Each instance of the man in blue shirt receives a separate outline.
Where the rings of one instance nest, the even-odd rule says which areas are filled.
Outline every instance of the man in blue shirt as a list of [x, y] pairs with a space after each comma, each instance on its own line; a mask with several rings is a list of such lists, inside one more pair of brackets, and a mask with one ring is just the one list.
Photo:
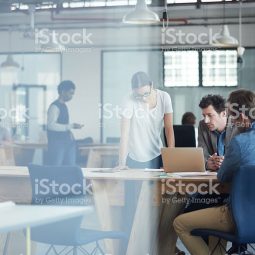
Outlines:
[[[225, 155], [224, 160], [218, 172], [217, 176], [220, 182], [225, 183], [231, 183], [235, 174], [241, 166], [248, 164], [255, 164], [255, 95], [252, 91], [244, 90], [238, 90], [231, 93], [228, 100], [228, 114], [231, 118], [232, 124], [238, 127], [242, 134], [235, 136], [230, 143], [228, 150]], [[211, 252], [208, 246], [201, 237], [191, 236], [190, 232], [194, 229], [200, 228], [218, 230], [228, 232], [235, 232], [235, 225], [231, 213], [230, 208], [227, 204], [222, 206], [209, 208], [188, 213], [181, 215], [174, 220], [174, 227], [179, 237], [192, 255], [205, 255]]]
[[239, 133], [237, 128], [233, 126], [229, 125], [229, 120], [227, 116], [226, 109], [226, 100], [222, 96], [218, 95], [213, 95], [209, 94], [201, 99], [199, 106], [202, 112], [203, 118], [199, 123], [198, 132], [198, 146], [203, 148], [206, 165], [206, 168], [212, 170], [218, 170], [224, 158], [224, 155], [228, 148], [229, 144], [231, 140], [235, 135]]

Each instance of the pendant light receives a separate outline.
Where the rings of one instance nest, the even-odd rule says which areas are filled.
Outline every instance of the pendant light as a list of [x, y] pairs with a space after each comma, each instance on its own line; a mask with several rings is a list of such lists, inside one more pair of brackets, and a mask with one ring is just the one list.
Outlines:
[[[0, 67], [3, 68], [20, 68], [20, 65], [15, 61], [14, 60], [12, 54], [8, 54], [6, 59], [5, 61], [1, 63]], [[11, 32], [9, 29], [9, 44], [10, 50], [9, 48], [10, 53], [12, 51], [11, 40]]]
[[245, 51], [245, 49], [242, 45], [242, 0], [240, 0], [239, 3], [239, 44], [237, 48], [237, 61], [238, 63], [242, 63], [243, 61], [242, 57]]
[[225, 22], [225, 8], [226, 8], [225, 4], [225, 0], [224, 1], [224, 7], [223, 20], [223, 24], [221, 30], [216, 36], [216, 37], [213, 42], [213, 45], [221, 47], [231, 47], [238, 46], [238, 40], [232, 36], [230, 34], [229, 28], [227, 24]]
[[160, 21], [159, 17], [156, 13], [152, 11], [148, 8], [146, 3], [145, 0], [137, 0], [137, 5], [136, 3], [135, 9], [130, 12], [123, 17], [122, 22], [128, 24], [152, 24], [159, 23]]

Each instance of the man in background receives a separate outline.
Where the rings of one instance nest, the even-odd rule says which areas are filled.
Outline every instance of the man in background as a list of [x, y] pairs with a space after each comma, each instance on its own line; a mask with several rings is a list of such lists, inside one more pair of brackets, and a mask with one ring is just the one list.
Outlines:
[[71, 100], [74, 94], [75, 90], [75, 86], [73, 82], [69, 80], [66, 80], [61, 82], [58, 86], [58, 91], [59, 97], [50, 106], [48, 110], [47, 119], [47, 127], [48, 149], [48, 160], [47, 164], [52, 165], [76, 165], [76, 145], [71, 129], [82, 129], [83, 125], [75, 123], [69, 124], [69, 114], [68, 109], [66, 103]]
[[182, 117], [182, 125], [191, 125], [195, 126], [196, 124], [196, 118], [194, 114], [195, 113], [189, 112], [185, 112]]

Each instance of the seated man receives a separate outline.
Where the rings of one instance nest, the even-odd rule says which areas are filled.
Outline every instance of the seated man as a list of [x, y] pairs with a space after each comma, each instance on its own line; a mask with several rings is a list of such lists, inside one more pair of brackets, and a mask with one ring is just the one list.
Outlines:
[[[224, 98], [219, 95], [207, 95], [200, 100], [199, 107], [201, 108], [204, 119], [199, 122], [198, 133], [198, 146], [203, 148], [206, 165], [206, 168], [210, 170], [217, 171], [221, 165], [224, 159], [224, 155], [228, 148], [230, 142], [233, 137], [239, 133], [238, 129], [235, 126], [231, 125], [230, 121], [227, 116], [226, 109], [226, 102]], [[191, 202], [190, 201], [185, 211], [186, 212], [202, 209], [218, 205], [222, 205], [223, 201], [226, 199], [227, 195], [223, 194], [219, 195], [204, 195], [196, 194], [196, 204]], [[201, 203], [197, 203], [199, 200], [203, 201], [207, 201], [206, 203], [202, 202]]]
[[219, 95], [207, 95], [200, 100], [199, 107], [201, 108], [204, 119], [199, 122], [198, 133], [198, 146], [203, 148], [206, 165], [206, 168], [212, 170], [218, 170], [223, 161], [225, 152], [228, 148], [229, 143], [234, 136], [239, 133], [237, 128], [231, 125], [228, 120], [225, 105], [226, 103], [224, 98]]
[[[255, 108], [255, 95], [252, 91], [244, 90], [238, 90], [231, 93], [228, 100], [229, 105], [228, 107], [231, 118], [233, 124], [237, 126], [243, 134], [238, 135], [233, 138], [225, 155], [225, 158], [218, 172], [217, 176], [220, 182], [225, 183], [231, 183], [235, 174], [242, 165], [251, 164], [255, 164], [255, 148], [254, 144], [255, 134], [255, 119], [254, 115], [250, 114]], [[228, 232], [235, 232], [235, 226], [231, 214], [230, 208], [228, 204], [217, 207], [214, 207], [183, 214], [176, 218], [174, 222], [174, 227], [179, 237], [192, 255], [203, 255], [210, 254], [210, 249], [206, 243], [202, 238], [190, 235], [190, 233], [193, 229], [202, 228], [218, 230]]]

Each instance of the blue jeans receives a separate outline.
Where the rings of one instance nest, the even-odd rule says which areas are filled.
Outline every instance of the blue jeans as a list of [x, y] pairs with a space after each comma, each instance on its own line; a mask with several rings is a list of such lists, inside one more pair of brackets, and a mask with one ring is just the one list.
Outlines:
[[54, 141], [50, 141], [48, 142], [47, 163], [49, 165], [59, 166], [64, 165], [76, 165], [76, 145], [75, 141], [60, 141], [56, 140]]
[[[129, 237], [132, 226], [133, 221], [137, 206], [137, 204], [141, 189], [142, 181], [128, 180], [126, 181], [125, 182], [125, 206], [123, 220], [124, 218], [123, 224], [123, 228], [124, 230], [127, 234]], [[143, 168], [158, 169], [163, 166], [162, 161], [161, 155], [159, 155], [159, 156], [151, 160], [146, 162], [142, 162], [136, 161], [132, 159], [128, 156], [127, 161], [127, 166], [130, 168], [145, 169]], [[124, 251], [123, 254], [125, 253]]]
[[162, 167], [163, 166], [162, 159], [161, 155], [160, 155], [155, 158], [149, 161], [143, 162], [138, 161], [134, 160], [128, 156], [127, 159], [127, 166], [130, 168], [138, 168], [142, 169], [146, 168], [153, 169], [158, 169]]

